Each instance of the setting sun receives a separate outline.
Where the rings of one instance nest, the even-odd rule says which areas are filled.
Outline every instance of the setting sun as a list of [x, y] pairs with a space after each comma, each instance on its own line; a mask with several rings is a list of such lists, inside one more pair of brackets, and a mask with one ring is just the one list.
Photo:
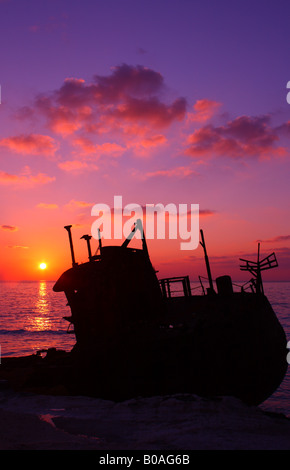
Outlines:
[[39, 268], [43, 270], [47, 268], [46, 262], [45, 264], [44, 262], [40, 264], [39, 267]]

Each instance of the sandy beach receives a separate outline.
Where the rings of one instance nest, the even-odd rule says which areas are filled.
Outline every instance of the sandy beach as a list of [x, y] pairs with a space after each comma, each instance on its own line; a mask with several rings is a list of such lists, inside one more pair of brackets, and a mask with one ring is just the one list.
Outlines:
[[212, 400], [202, 399], [193, 395], [141, 398], [118, 403], [86, 397], [51, 396], [15, 393], [9, 390], [3, 390], [0, 395], [0, 450], [165, 450], [290, 450], [290, 420], [283, 415], [263, 411], [259, 408], [247, 406], [235, 399], [228, 397]]

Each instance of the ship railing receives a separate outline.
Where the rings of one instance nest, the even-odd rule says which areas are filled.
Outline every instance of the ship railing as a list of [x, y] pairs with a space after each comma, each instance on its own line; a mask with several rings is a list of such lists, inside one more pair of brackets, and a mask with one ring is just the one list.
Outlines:
[[[179, 277], [175, 277], [160, 279], [159, 282], [162, 293], [163, 298], [168, 299], [175, 297], [190, 297], [193, 295], [207, 295], [210, 288], [207, 286], [208, 282], [208, 278], [199, 275], [199, 284], [195, 286], [196, 282], [191, 283], [188, 276], [181, 276]], [[206, 281], [205, 286], [202, 280]]]
[[[185, 276], [181, 277], [175, 277], [160, 279], [159, 281], [163, 297], [164, 298], [168, 298], [180, 296], [185, 297], [190, 297], [191, 295], [191, 288], [189, 278], [189, 276]], [[176, 288], [177, 284], [181, 285], [181, 288]]]
[[[255, 279], [251, 279], [242, 284], [237, 284], [239, 283], [232, 282], [232, 286], [238, 288], [233, 290], [236, 292], [245, 292], [249, 290], [254, 293], [255, 291]], [[204, 295], [208, 295], [206, 294], [210, 291], [210, 287], [207, 287], [209, 281], [207, 277], [199, 276], [199, 280], [200, 286], [196, 287], [195, 288], [196, 290], [197, 289], [201, 287], [203, 294]], [[203, 280], [207, 282], [205, 284], [203, 281]], [[194, 288], [192, 287], [191, 288], [192, 291]]]
[[253, 294], [255, 291], [255, 280], [253, 279], [251, 279], [242, 284], [233, 283], [233, 286], [235, 286], [239, 288], [241, 292], [244, 292], [250, 289]]
[[[210, 292], [209, 282], [208, 277], [198, 276], [199, 281], [199, 285], [195, 285], [190, 283], [189, 276], [182, 276], [178, 277], [175, 277], [160, 279], [159, 282], [162, 293], [163, 298], [168, 299], [176, 297], [190, 297], [193, 295], [208, 295]], [[233, 287], [236, 287], [235, 291], [246, 292], [248, 289], [255, 293], [255, 287], [253, 283], [253, 279], [242, 284], [232, 282]], [[200, 291], [196, 294], [195, 293], [196, 291]]]

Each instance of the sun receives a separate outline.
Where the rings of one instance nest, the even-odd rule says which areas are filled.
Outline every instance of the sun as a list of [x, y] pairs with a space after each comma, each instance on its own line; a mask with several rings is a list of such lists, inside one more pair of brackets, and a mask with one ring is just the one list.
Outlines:
[[39, 267], [41, 270], [45, 270], [47, 268], [47, 264], [43, 262], [41, 263], [40, 263]]

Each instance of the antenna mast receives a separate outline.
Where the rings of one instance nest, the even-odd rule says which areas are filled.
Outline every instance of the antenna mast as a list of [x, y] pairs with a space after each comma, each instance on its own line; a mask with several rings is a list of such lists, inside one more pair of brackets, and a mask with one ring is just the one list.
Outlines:
[[209, 291], [210, 293], [214, 293], [215, 292], [214, 290], [212, 278], [209, 261], [207, 253], [206, 246], [203, 233], [203, 230], [200, 230], [201, 237], [202, 241], [200, 241], [200, 245], [203, 247], [205, 260], [208, 278], [210, 287], [209, 286]]
[[240, 265], [240, 271], [249, 271], [254, 277], [253, 282], [255, 286], [257, 294], [263, 294], [264, 292], [263, 284], [262, 282], [261, 271], [271, 269], [277, 267], [278, 263], [274, 252], [260, 261], [260, 243], [258, 243], [258, 247], [257, 262], [250, 261], [240, 258], [240, 261], [243, 261], [245, 264]]

